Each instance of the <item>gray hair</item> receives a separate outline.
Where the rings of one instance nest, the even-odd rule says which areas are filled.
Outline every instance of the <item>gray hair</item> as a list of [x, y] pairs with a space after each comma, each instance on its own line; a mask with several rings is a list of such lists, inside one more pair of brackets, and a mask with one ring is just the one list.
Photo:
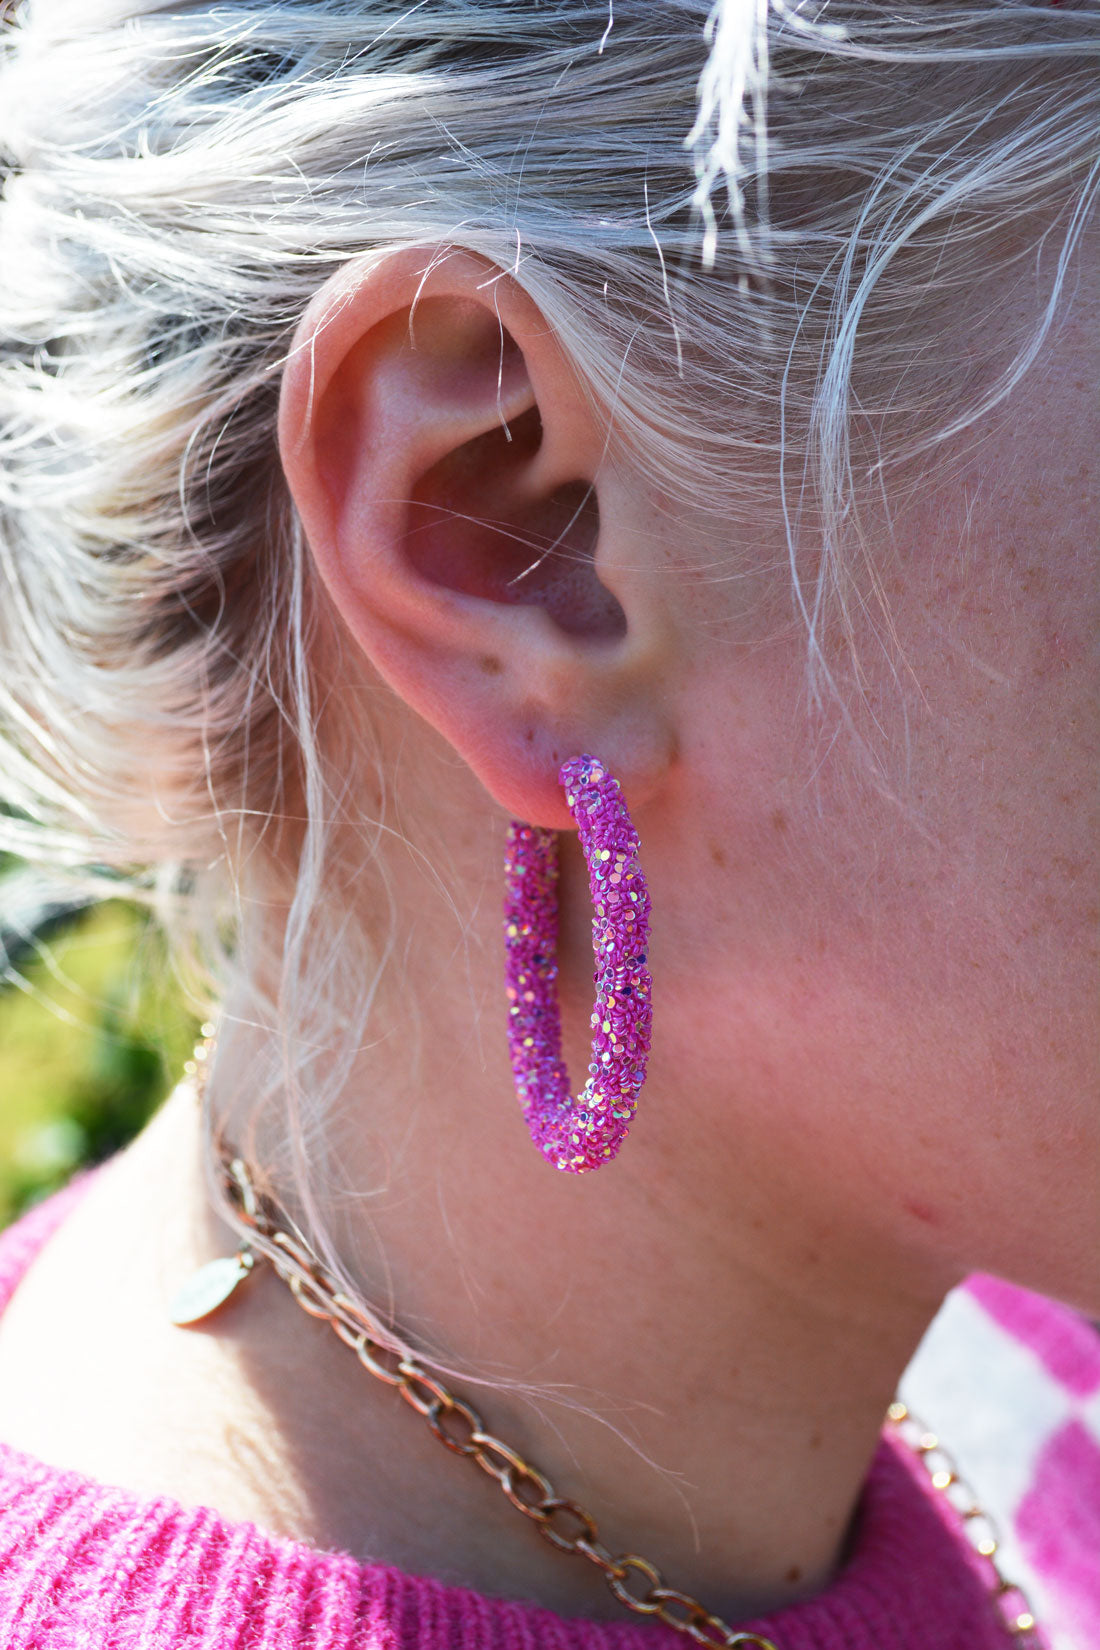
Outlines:
[[[286, 1105], [284, 1177], [317, 1248], [341, 1270], [325, 1225], [324, 1084], [308, 1089], [309, 1050], [360, 1042], [370, 1001], [340, 1021], [333, 978], [344, 929], [316, 941], [330, 866], [329, 831], [347, 798], [317, 732], [309, 561], [277, 461], [273, 427], [281, 366], [306, 301], [345, 260], [410, 245], [470, 248], [516, 276], [555, 328], [593, 396], [612, 411], [615, 439], [674, 497], [701, 499], [741, 521], [763, 513], [784, 525], [814, 691], [831, 688], [825, 622], [847, 623], [863, 491], [1002, 401], [1040, 348], [1098, 180], [1100, 13], [1092, 6], [913, 0], [903, 8], [849, 0], [432, 0], [28, 0], [5, 30], [0, 91], [0, 629], [1, 840], [27, 857], [127, 871], [205, 961], [213, 995], [254, 972], [265, 943], [247, 896], [274, 878], [280, 806], [293, 786], [306, 820], [266, 1022], [283, 1027], [284, 1067], [252, 1099]], [[941, 373], [934, 341], [945, 308], [964, 301], [980, 316], [993, 271], [1053, 247], [1049, 305], [1041, 328], [980, 365], [965, 405]], [[809, 581], [800, 549], [808, 532], [815, 544]], [[383, 824], [363, 821], [366, 850]]]

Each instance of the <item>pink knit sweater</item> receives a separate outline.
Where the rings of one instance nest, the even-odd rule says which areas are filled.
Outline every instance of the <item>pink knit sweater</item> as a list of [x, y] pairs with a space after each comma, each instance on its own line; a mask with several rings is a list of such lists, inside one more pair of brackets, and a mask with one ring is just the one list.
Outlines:
[[[203, 1509], [139, 1496], [43, 1463], [0, 1444], [0, 1645], [5, 1650], [350, 1650], [671, 1650], [690, 1642], [666, 1628], [626, 1618], [614, 1626], [564, 1619], [531, 1604], [496, 1599], [300, 1544]], [[967, 1547], [942, 1497], [928, 1487], [923, 1469], [885, 1440], [868, 1477], [849, 1561], [825, 1594], [750, 1625], [772, 1638], [779, 1650], [1004, 1650], [1008, 1640], [991, 1604], [986, 1566]], [[1100, 1419], [1088, 1409], [1100, 1392], [1100, 1341], [1070, 1313], [989, 1282], [969, 1299], [992, 1332], [1021, 1350], [1020, 1319], [1049, 1437], [1023, 1440], [1029, 1463], [1026, 1489], [1012, 1509], [1032, 1535], [1016, 1544], [1034, 1562], [1028, 1585], [1039, 1590], [1053, 1650], [1096, 1650], [1100, 1643]], [[38, 1251], [85, 1188], [78, 1182], [27, 1215], [0, 1239], [0, 1312]], [[1050, 1393], [1058, 1394], [1057, 1425], [1051, 1424]]]

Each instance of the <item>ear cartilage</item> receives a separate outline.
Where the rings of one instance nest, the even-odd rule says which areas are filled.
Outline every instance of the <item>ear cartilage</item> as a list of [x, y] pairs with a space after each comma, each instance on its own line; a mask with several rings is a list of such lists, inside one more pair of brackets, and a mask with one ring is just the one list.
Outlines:
[[626, 1137], [645, 1078], [651, 1037], [651, 977], [647, 964], [650, 899], [639, 861], [639, 842], [618, 783], [601, 761], [585, 754], [566, 761], [558, 776], [576, 825], [588, 868], [594, 915], [592, 925], [596, 992], [591, 1024], [593, 1034], [588, 1079], [574, 1098], [562, 1054], [560, 1005], [557, 991], [558, 877], [558, 833], [514, 820], [509, 827], [506, 850], [504, 919], [508, 1040], [517, 1093], [532, 1140], [549, 1163], [566, 1172], [581, 1173], [604, 1166], [616, 1156]]

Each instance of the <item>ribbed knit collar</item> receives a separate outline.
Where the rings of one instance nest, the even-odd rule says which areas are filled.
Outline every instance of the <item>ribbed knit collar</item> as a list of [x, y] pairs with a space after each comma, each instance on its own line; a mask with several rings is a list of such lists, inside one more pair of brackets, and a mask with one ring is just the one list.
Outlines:
[[[148, 1499], [54, 1467], [0, 1444], [0, 1643], [8, 1650], [648, 1650], [684, 1650], [691, 1641], [657, 1624], [607, 1624], [562, 1618], [538, 1606], [494, 1598], [319, 1549], [164, 1498]], [[882, 1441], [864, 1489], [850, 1557], [830, 1587], [818, 1597], [745, 1625], [769, 1636], [780, 1650], [1004, 1650], [1009, 1641], [992, 1607], [984, 1563], [970, 1550], [942, 1498], [926, 1486], [923, 1471], [889, 1440]], [[0, 1238], [0, 1313], [33, 1258], [87, 1187], [80, 1180], [35, 1209]]]

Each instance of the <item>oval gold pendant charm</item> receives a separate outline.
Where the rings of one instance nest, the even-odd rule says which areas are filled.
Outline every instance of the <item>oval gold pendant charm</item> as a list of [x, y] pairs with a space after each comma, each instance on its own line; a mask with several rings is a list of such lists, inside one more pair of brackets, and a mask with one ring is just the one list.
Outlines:
[[198, 1322], [209, 1316], [228, 1300], [241, 1282], [250, 1275], [254, 1267], [254, 1257], [250, 1251], [243, 1250], [232, 1256], [218, 1258], [200, 1267], [177, 1293], [170, 1308], [170, 1319], [175, 1325], [185, 1326]]

